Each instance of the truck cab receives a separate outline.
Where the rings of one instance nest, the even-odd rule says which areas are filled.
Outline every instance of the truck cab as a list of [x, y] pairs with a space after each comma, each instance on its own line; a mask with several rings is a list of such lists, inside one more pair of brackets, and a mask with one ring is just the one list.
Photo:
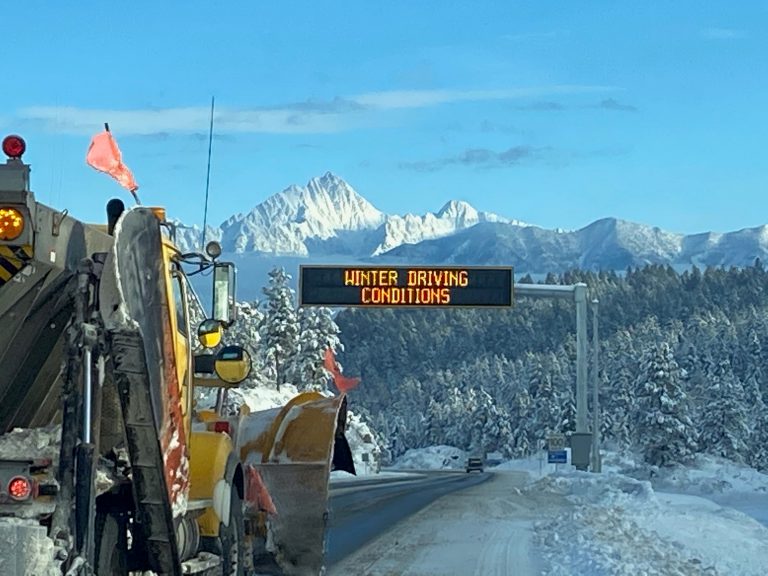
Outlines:
[[467, 460], [466, 467], [465, 467], [467, 473], [474, 471], [484, 472], [484, 461], [482, 457], [478, 456], [470, 456]]

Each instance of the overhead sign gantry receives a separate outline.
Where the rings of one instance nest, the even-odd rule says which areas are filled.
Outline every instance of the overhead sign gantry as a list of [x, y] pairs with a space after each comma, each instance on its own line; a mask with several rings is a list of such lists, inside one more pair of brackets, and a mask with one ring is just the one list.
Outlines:
[[[574, 302], [576, 310], [576, 430], [571, 439], [571, 462], [577, 469], [586, 470], [590, 463], [590, 450], [593, 439], [588, 427], [587, 394], [587, 285], [582, 283], [571, 285], [551, 285], [514, 283], [513, 267], [404, 266], [380, 266], [338, 265], [315, 266], [301, 265], [299, 272], [299, 306], [416, 308], [455, 307], [501, 308], [513, 306], [515, 297], [562, 299]], [[600, 469], [597, 443], [594, 449], [593, 471]]]
[[299, 301], [301, 306], [386, 307], [475, 307], [496, 308], [513, 306], [514, 275], [512, 267], [484, 267], [420, 266], [399, 267], [350, 265], [346, 266], [300, 266], [299, 285]]

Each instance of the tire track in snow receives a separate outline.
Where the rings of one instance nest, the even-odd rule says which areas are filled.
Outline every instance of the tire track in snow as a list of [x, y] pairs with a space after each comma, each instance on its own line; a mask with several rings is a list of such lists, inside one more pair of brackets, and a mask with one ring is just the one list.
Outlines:
[[503, 471], [495, 474], [491, 480], [483, 484], [444, 496], [423, 510], [407, 519], [330, 569], [329, 576], [355, 575], [360, 576], [539, 576], [541, 572], [533, 538], [533, 523], [540, 515], [543, 507], [563, 505], [558, 497], [533, 497], [518, 490], [528, 481], [526, 473]]
[[474, 576], [501, 576], [538, 574], [531, 558], [532, 540], [531, 525], [525, 522], [514, 522], [507, 526], [495, 530], [483, 546], [474, 571]]

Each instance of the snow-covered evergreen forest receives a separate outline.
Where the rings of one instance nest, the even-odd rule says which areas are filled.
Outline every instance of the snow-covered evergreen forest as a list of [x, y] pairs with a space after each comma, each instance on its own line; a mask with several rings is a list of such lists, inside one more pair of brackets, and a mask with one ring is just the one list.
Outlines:
[[[692, 269], [681, 274], [667, 266], [654, 265], [628, 271], [624, 274], [575, 271], [547, 277], [546, 283], [588, 283], [590, 298], [600, 299], [602, 434], [609, 448], [637, 448], [652, 465], [685, 462], [694, 453], [705, 452], [744, 462], [762, 470], [768, 469], [768, 377], [768, 273], [758, 260], [753, 267]], [[575, 352], [574, 311], [571, 302], [519, 299], [511, 310], [443, 309], [404, 310], [382, 309], [347, 309], [336, 316], [345, 350], [340, 356], [350, 373], [363, 377], [359, 389], [351, 392], [351, 407], [371, 420], [391, 459], [412, 448], [444, 443], [466, 449], [499, 450], [510, 456], [526, 456], [541, 446], [549, 431], [571, 432], [575, 424]]]
[[[337, 352], [343, 347], [339, 339], [339, 330], [329, 308], [309, 308], [297, 309], [295, 295], [289, 284], [290, 277], [283, 268], [275, 268], [269, 274], [269, 285], [263, 288], [264, 300], [238, 304], [238, 319], [227, 335], [227, 341], [240, 344], [249, 351], [253, 364], [253, 372], [241, 387], [274, 386], [279, 390], [282, 384], [291, 384], [301, 391], [308, 390], [327, 391], [330, 381], [330, 375], [323, 366], [325, 351], [329, 348]], [[232, 398], [233, 402], [238, 399], [236, 394]]]

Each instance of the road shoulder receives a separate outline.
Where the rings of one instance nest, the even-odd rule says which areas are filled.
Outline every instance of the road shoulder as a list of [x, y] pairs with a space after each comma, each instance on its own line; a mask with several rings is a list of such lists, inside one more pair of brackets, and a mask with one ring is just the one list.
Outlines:
[[533, 524], [539, 516], [539, 508], [544, 504], [521, 491], [528, 481], [528, 474], [521, 472], [505, 471], [497, 473], [487, 482], [442, 497], [348, 557], [328, 571], [329, 576], [339, 576], [353, 574], [361, 576], [381, 576], [395, 574], [414, 576], [447, 576], [451, 575], [504, 576], [511, 574], [518, 576], [531, 576], [541, 574], [535, 549]]

